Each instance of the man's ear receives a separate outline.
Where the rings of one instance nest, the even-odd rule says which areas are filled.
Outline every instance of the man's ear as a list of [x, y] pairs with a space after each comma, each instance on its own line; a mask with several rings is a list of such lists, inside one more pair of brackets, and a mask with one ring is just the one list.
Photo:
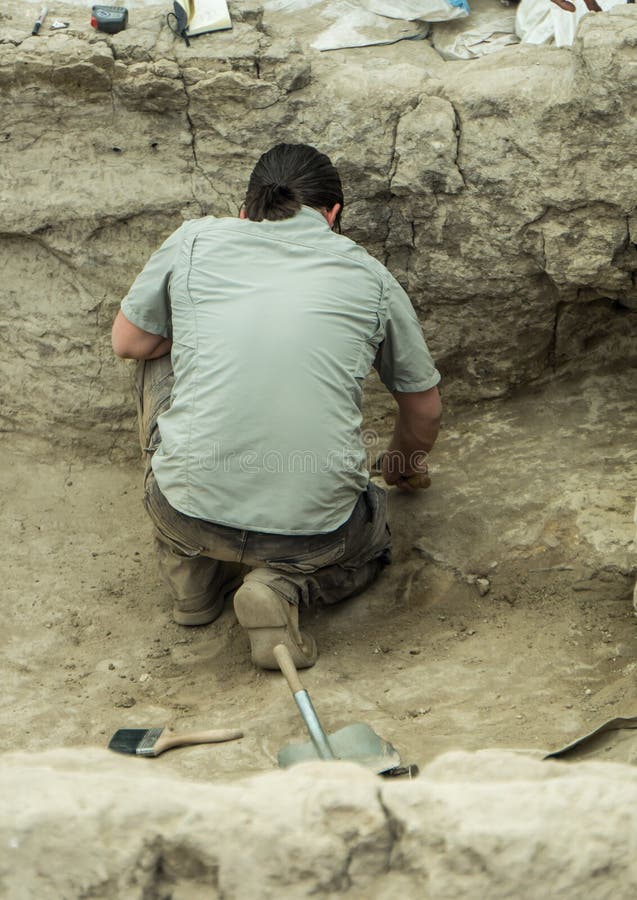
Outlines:
[[337, 202], [330, 210], [324, 209], [323, 214], [328, 223], [331, 229], [333, 228], [337, 216], [341, 209], [341, 205]]
[[244, 207], [243, 206], [240, 210], [239, 214], [239, 218], [245, 221], [248, 217], [247, 213]]

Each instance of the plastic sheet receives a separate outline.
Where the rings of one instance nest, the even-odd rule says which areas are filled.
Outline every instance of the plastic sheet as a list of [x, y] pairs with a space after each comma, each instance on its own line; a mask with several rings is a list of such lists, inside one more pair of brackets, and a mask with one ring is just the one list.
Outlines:
[[280, 11], [295, 12], [304, 10], [317, 5], [324, 0], [266, 0], [263, 4], [263, 8], [268, 11]]
[[425, 38], [429, 32], [429, 26], [424, 23], [414, 23], [403, 20], [394, 20], [377, 15], [362, 7], [360, 3], [350, 2], [350, 0], [339, 0], [328, 4], [326, 12], [333, 19], [332, 24], [318, 35], [310, 46], [321, 51], [370, 46], [391, 43], [407, 39]]
[[518, 43], [519, 39], [515, 33], [515, 6], [504, 6], [499, 0], [477, 0], [472, 5], [471, 15], [468, 19], [435, 25], [433, 29], [433, 45], [443, 58], [450, 60], [462, 60], [475, 58], [498, 51], [509, 45]]
[[467, 16], [470, 10], [468, 0], [364, 0], [356, 3], [337, 0], [330, 2], [322, 2], [322, 0], [264, 0], [264, 9], [268, 11], [277, 11], [298, 12], [322, 4], [321, 14], [337, 16], [347, 15], [352, 22], [361, 27], [378, 26], [378, 23], [369, 18], [373, 15], [387, 19], [400, 20], [405, 22], [417, 20], [430, 22], [445, 21]]
[[470, 9], [467, 0], [428, 0], [364, 0], [363, 5], [367, 7], [370, 11], [386, 17], [410, 20], [419, 20], [431, 22], [445, 21], [468, 16]]

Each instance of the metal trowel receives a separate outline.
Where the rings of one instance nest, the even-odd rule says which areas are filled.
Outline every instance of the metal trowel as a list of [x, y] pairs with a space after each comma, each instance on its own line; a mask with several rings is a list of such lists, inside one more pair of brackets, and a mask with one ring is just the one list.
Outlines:
[[415, 766], [401, 767], [399, 754], [391, 744], [380, 737], [370, 726], [360, 723], [348, 725], [330, 734], [326, 734], [321, 725], [308, 693], [303, 687], [287, 647], [281, 644], [275, 647], [274, 654], [278, 664], [292, 692], [311, 739], [309, 743], [287, 745], [278, 752], [278, 762], [282, 769], [303, 761], [320, 759], [327, 760], [336, 759], [354, 761], [380, 775], [387, 776], [408, 774], [413, 775], [418, 772]]

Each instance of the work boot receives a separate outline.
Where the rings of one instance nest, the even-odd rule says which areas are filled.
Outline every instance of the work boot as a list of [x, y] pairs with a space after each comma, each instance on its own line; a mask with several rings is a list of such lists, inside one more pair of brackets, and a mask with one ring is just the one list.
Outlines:
[[184, 626], [198, 626], [210, 624], [218, 618], [223, 611], [226, 601], [242, 583], [246, 568], [238, 565], [239, 574], [233, 574], [223, 582], [220, 586], [215, 588], [214, 584], [208, 592], [193, 599], [175, 601], [173, 608], [173, 620], [178, 624]]
[[285, 644], [297, 668], [307, 668], [314, 665], [318, 656], [317, 644], [312, 636], [299, 630], [298, 607], [281, 597], [270, 587], [256, 580], [246, 580], [237, 591], [234, 598], [234, 606], [238, 621], [246, 629], [250, 641], [252, 661], [259, 668], [279, 670], [279, 666], [272, 651], [277, 644]]

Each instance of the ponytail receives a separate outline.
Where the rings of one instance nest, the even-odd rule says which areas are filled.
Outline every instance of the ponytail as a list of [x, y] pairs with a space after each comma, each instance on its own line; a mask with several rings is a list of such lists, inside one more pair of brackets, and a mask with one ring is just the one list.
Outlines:
[[250, 209], [248, 210], [248, 198], [246, 198], [246, 208], [250, 219], [257, 221], [266, 219], [275, 221], [293, 217], [301, 208], [302, 202], [298, 192], [284, 184], [273, 183], [275, 184], [264, 184], [260, 190], [254, 193], [250, 203]]
[[[251, 174], [244, 204], [248, 218], [254, 221], [270, 220], [277, 221], [293, 217], [305, 205], [318, 209], [331, 209], [337, 203], [343, 208], [343, 193], [339, 175], [328, 157], [309, 145], [299, 144], [279, 144], [262, 155]], [[340, 231], [340, 211], [335, 222], [335, 227]]]

